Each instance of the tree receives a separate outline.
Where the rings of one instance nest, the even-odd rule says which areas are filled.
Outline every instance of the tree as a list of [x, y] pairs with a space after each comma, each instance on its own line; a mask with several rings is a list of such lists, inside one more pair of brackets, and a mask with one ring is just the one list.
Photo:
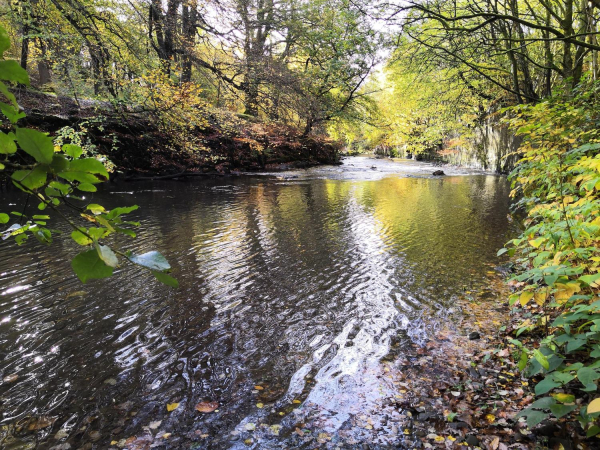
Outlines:
[[[96, 185], [108, 180], [109, 174], [102, 162], [94, 158], [84, 157], [82, 148], [72, 144], [65, 144], [56, 149], [50, 137], [36, 130], [20, 127], [16, 123], [25, 116], [19, 109], [15, 96], [10, 92], [5, 82], [29, 85], [29, 78], [26, 71], [14, 60], [0, 59], [0, 92], [10, 103], [0, 103], [0, 110], [12, 125], [13, 130], [8, 133], [0, 132], [0, 179], [8, 179], [30, 199], [38, 204], [39, 214], [29, 214], [26, 201], [22, 212], [0, 213], [0, 223], [7, 227], [2, 233], [3, 238], [13, 237], [19, 246], [32, 236], [40, 242], [49, 245], [53, 242], [54, 236], [47, 223], [51, 218], [47, 210], [51, 210], [70, 225], [73, 230], [71, 237], [76, 243], [87, 248], [72, 259], [72, 268], [83, 283], [89, 280], [109, 277], [120, 263], [119, 257], [150, 271], [159, 281], [177, 288], [178, 282], [169, 275], [170, 265], [160, 253], [153, 251], [140, 255], [111, 248], [107, 243], [108, 237], [116, 233], [135, 237], [135, 233], [129, 228], [137, 223], [124, 220], [125, 215], [137, 209], [137, 205], [106, 210], [102, 205], [87, 203], [75, 194], [97, 191]], [[0, 58], [11, 45], [5, 29], [0, 27]], [[74, 209], [85, 223], [94, 224], [88, 228], [77, 223], [75, 218], [64, 212], [65, 208]], [[75, 205], [76, 201], [82, 201], [81, 205]]]

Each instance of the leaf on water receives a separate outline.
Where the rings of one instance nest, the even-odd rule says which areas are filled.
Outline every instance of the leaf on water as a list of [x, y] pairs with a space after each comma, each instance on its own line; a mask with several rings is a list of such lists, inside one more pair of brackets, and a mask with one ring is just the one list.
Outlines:
[[105, 380], [104, 379], [104, 384], [107, 384], [113, 386], [117, 384], [117, 380], [113, 378], [109, 378]]
[[171, 268], [171, 267], [166, 259], [162, 254], [157, 251], [151, 251], [140, 255], [133, 255], [129, 257], [130, 261], [133, 263], [149, 269], [157, 271], [162, 272]]
[[256, 425], [253, 423], [249, 423], [245, 424], [245, 429], [248, 431], [254, 431], [256, 429]]
[[166, 407], [168, 412], [172, 412], [173, 411], [179, 407], [180, 403], [170, 403], [169, 405], [168, 403]]
[[153, 421], [148, 425], [148, 429], [149, 428], [153, 430], [157, 429], [157, 428], [161, 425], [162, 421]]
[[28, 428], [29, 431], [33, 431], [43, 429], [48, 427], [52, 425], [57, 419], [56, 417], [41, 416], [41, 417], [34, 419], [33, 420], [33, 421], [29, 423]]
[[258, 390], [262, 390], [265, 388], [263, 387], [258, 385], [253, 387], [255, 388], [254, 389]]
[[262, 409], [264, 406], [264, 404], [259, 402], [259, 403], [256, 404], [256, 407], [260, 409]]
[[19, 377], [17, 374], [12, 374], [5, 376], [3, 379], [3, 383], [11, 383], [16, 381]]
[[202, 413], [210, 413], [214, 411], [219, 407], [219, 403], [217, 402], [199, 402], [195, 407], [196, 410]]
[[105, 262], [100, 259], [98, 252], [94, 249], [80, 253], [72, 260], [71, 264], [74, 271], [80, 280], [84, 283], [91, 279], [98, 279], [110, 277], [113, 273], [113, 268], [105, 264]]

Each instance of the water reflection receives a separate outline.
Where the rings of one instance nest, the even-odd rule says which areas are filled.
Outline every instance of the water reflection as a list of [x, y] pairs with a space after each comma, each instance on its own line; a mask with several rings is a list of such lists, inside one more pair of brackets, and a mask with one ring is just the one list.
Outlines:
[[[170, 260], [182, 288], [174, 291], [125, 266], [111, 281], [80, 285], [70, 271], [69, 260], [77, 249], [70, 243], [56, 244], [49, 250], [33, 243], [20, 248], [0, 243], [0, 369], [4, 381], [0, 386], [1, 418], [0, 445], [81, 443], [96, 442], [103, 448], [120, 439], [170, 433], [169, 445], [235, 446], [236, 430], [260, 421], [292, 427], [302, 414], [320, 414], [330, 418], [325, 425], [333, 430], [376, 400], [379, 360], [389, 351], [390, 341], [422, 341], [431, 330], [432, 318], [445, 315], [457, 296], [486, 282], [485, 274], [507, 236], [507, 184], [503, 178], [482, 175], [436, 179], [389, 176], [372, 180], [338, 180], [325, 177], [291, 180], [244, 178], [177, 183], [132, 184], [112, 190], [134, 192], [130, 195], [97, 194], [107, 207], [128, 201], [140, 204], [143, 233], [131, 246], [143, 251], [158, 247]], [[201, 401], [219, 401], [220, 410], [202, 416], [193, 407]], [[176, 410], [167, 413], [166, 403], [180, 403]], [[286, 440], [284, 432], [270, 437], [275, 441]]]

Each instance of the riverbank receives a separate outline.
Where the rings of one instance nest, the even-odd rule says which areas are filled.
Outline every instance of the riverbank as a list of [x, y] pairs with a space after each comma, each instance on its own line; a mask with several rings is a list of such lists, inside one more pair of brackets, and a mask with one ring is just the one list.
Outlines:
[[184, 128], [185, 136], [180, 135], [182, 128], [161, 127], [160, 115], [156, 111], [140, 110], [128, 105], [114, 105], [108, 102], [68, 98], [21, 89], [16, 95], [19, 103], [27, 115], [20, 124], [47, 132], [54, 136], [64, 136], [66, 142], [72, 138], [81, 140], [92, 153], [108, 159], [114, 166], [114, 171], [127, 176], [163, 176], [205, 173], [228, 173], [236, 171], [281, 170], [292, 168], [300, 168], [323, 164], [337, 164], [340, 144], [324, 136], [315, 135], [303, 136], [298, 129], [283, 124], [262, 122], [253, 117], [235, 114], [224, 110], [197, 110], [198, 126]]

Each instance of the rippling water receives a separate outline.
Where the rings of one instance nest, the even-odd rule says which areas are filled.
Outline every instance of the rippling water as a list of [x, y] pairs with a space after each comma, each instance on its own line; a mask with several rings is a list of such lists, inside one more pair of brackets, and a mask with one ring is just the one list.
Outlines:
[[[108, 280], [80, 285], [69, 266], [77, 245], [62, 241], [47, 248], [31, 242], [19, 248], [8, 242], [0, 243], [0, 374], [0, 447], [13, 448], [65, 445], [105, 448], [115, 445], [141, 448], [153, 441], [164, 447], [242, 447], [247, 434], [262, 436], [261, 447], [284, 447], [298, 421], [319, 420], [323, 430], [333, 433], [356, 414], [373, 406], [381, 396], [376, 375], [380, 359], [388, 354], [391, 343], [423, 342], [437, 323], [451, 316], [454, 302], [465, 290], [484, 286], [490, 266], [498, 263], [495, 254], [509, 236], [507, 180], [499, 176], [459, 175], [437, 178], [422, 176], [433, 168], [353, 158], [340, 167], [268, 177], [246, 177], [114, 185], [93, 199], [108, 207], [139, 204], [140, 236], [125, 247], [140, 250], [158, 249], [167, 256], [181, 285], [177, 291], [164, 286], [128, 265]], [[220, 408], [209, 415], [196, 412], [193, 407], [201, 401], [218, 401]], [[17, 194], [3, 194], [0, 211], [19, 200]], [[180, 403], [176, 410], [167, 412], [168, 403]]]

